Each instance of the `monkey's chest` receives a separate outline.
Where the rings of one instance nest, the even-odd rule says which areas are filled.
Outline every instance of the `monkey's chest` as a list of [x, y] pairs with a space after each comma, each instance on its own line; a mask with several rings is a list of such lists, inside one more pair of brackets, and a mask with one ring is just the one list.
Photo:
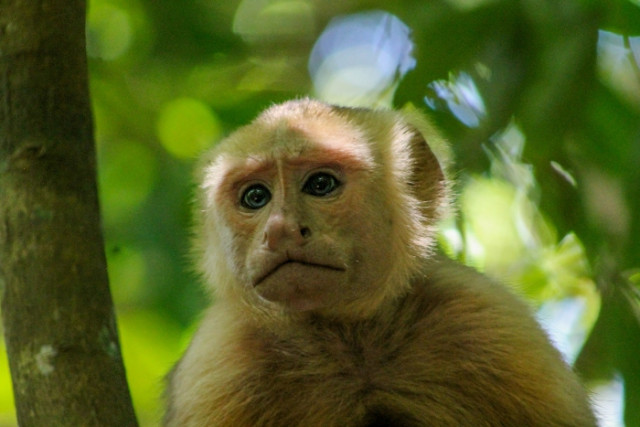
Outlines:
[[[411, 374], [402, 367], [403, 349], [390, 343], [386, 345], [364, 344], [361, 340], [330, 336], [321, 344], [280, 343], [267, 358], [270, 362], [264, 365], [263, 374], [269, 378], [269, 386], [265, 393], [279, 406], [286, 407], [294, 413], [318, 414], [319, 420], [327, 417], [336, 421], [336, 425], [360, 427], [371, 426], [411, 426], [416, 424], [411, 416], [402, 409], [408, 399], [415, 395], [418, 386]], [[322, 425], [335, 425], [329, 422]]]

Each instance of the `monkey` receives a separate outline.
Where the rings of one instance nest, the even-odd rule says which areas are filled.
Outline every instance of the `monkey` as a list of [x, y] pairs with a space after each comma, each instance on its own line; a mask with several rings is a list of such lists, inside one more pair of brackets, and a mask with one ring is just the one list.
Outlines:
[[389, 426], [595, 426], [596, 422], [585, 389], [543, 332], [526, 304], [503, 285], [438, 253], [435, 240], [438, 222], [451, 206], [451, 180], [445, 176], [446, 165], [428, 144], [438, 136], [425, 132], [402, 112], [333, 106], [306, 97], [269, 107], [249, 124], [233, 132], [204, 155], [199, 174], [194, 239], [195, 262], [214, 298], [188, 348], [168, 376], [166, 426], [335, 426], [358, 427]]

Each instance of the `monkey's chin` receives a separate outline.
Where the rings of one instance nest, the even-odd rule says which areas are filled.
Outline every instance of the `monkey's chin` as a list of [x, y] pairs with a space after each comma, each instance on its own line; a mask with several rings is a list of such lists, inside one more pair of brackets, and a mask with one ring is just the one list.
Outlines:
[[318, 265], [295, 262], [288, 262], [279, 266], [256, 284], [255, 290], [261, 298], [279, 305], [288, 310], [295, 311], [312, 311], [319, 310], [334, 302], [346, 276], [345, 270], [327, 266]]

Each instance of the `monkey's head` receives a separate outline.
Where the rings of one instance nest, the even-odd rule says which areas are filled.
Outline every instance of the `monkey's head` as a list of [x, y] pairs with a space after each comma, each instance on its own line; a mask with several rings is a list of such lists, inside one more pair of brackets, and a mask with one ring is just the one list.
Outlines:
[[246, 303], [261, 310], [292, 313], [311, 312], [332, 315], [365, 315], [385, 300], [406, 292], [410, 276], [416, 273], [419, 263], [430, 255], [435, 224], [446, 201], [447, 189], [442, 170], [422, 135], [394, 112], [334, 107], [305, 98], [271, 107], [250, 124], [241, 128], [220, 143], [206, 156], [201, 175], [199, 225], [196, 231], [196, 246], [202, 272], [221, 300]]

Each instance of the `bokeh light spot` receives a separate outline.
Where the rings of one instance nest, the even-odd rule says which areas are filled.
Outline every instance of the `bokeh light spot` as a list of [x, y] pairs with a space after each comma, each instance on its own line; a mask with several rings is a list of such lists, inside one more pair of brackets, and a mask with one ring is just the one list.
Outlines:
[[167, 151], [178, 158], [192, 158], [209, 146], [222, 134], [221, 126], [218, 118], [208, 106], [199, 100], [191, 98], [180, 98], [167, 103], [161, 111], [157, 124], [157, 134], [162, 144]]
[[415, 67], [416, 62], [412, 55], [413, 43], [410, 38], [410, 29], [396, 16], [384, 11], [371, 11], [334, 18], [317, 40], [311, 53], [308, 66], [317, 98], [332, 103], [353, 106], [390, 106], [396, 87], [400, 80], [407, 72]]
[[126, 52], [131, 43], [132, 33], [130, 18], [127, 12], [110, 3], [100, 2], [96, 2], [91, 5], [89, 12], [87, 28], [87, 54], [91, 57], [100, 58], [104, 60], [112, 60], [117, 58]]

